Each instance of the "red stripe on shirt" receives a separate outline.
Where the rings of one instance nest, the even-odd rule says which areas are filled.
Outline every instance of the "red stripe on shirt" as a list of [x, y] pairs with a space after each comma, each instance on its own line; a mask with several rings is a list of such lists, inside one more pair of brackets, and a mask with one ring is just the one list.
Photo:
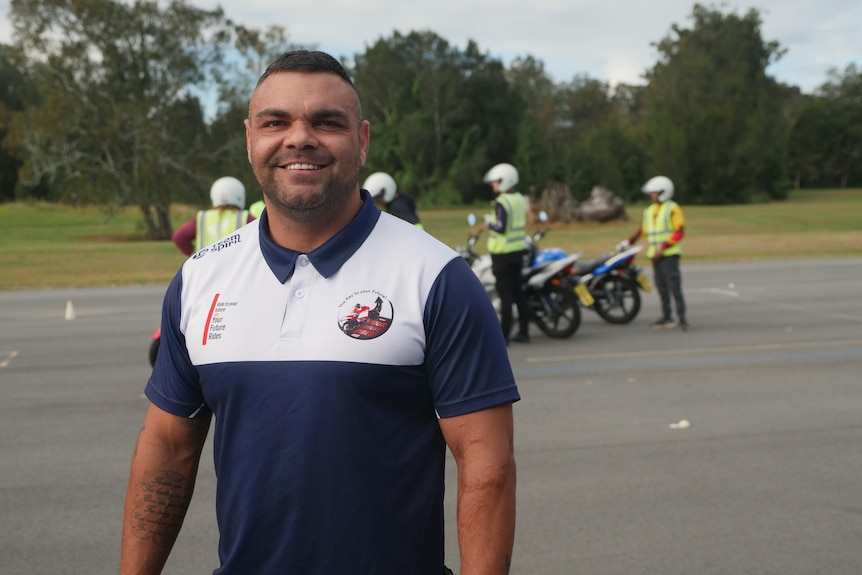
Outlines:
[[220, 294], [216, 293], [213, 299], [207, 318], [203, 332], [202, 343], [204, 347], [207, 343], [207, 338], [213, 314]]

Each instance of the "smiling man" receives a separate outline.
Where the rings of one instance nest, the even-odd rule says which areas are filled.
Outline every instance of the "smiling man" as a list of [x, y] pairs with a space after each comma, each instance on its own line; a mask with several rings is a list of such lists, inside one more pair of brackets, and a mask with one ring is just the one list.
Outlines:
[[198, 464], [212, 418], [215, 422], [214, 447], [218, 483], [216, 507], [220, 533], [218, 574], [290, 575], [444, 575], [443, 499], [445, 450], [448, 445], [458, 466], [458, 532], [462, 575], [503, 574], [509, 571], [514, 535], [515, 495], [512, 406], [519, 398], [496, 315], [475, 275], [455, 252], [412, 225], [378, 210], [358, 180], [369, 146], [369, 131], [351, 80], [336, 59], [322, 52], [294, 51], [281, 55], [263, 74], [252, 96], [246, 128], [248, 156], [267, 203], [261, 218], [238, 230], [233, 243], [203, 248], [185, 263], [167, 290], [163, 307], [162, 348], [145, 391], [151, 402], [133, 456], [125, 510], [121, 574], [160, 573], [174, 543], [192, 495]]

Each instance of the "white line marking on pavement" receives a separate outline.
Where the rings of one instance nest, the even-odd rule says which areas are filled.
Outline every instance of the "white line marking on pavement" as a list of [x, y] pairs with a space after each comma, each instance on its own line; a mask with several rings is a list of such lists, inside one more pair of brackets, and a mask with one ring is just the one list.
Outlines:
[[774, 301], [763, 298], [743, 295], [738, 292], [715, 288], [711, 288], [702, 290], [703, 292], [737, 298], [756, 303], [762, 303], [774, 306], [780, 308], [814, 313], [846, 320], [862, 322], [862, 316], [818, 310], [811, 307]]
[[8, 352], [0, 352], [0, 356], [6, 356], [0, 363], [0, 368], [4, 368], [8, 366], [12, 360], [18, 355], [18, 351], [12, 351]]
[[710, 288], [705, 290], [703, 290], [709, 293], [713, 293], [722, 295], [726, 295], [730, 297], [739, 297], [739, 292], [728, 290], [716, 288]]

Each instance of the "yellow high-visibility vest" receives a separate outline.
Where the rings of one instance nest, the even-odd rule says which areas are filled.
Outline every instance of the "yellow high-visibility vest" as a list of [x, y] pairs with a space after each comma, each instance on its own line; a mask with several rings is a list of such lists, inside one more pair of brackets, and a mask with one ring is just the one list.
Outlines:
[[[657, 214], [654, 215], [654, 205], [647, 207], [644, 211], [643, 228], [648, 244], [646, 256], [651, 259], [655, 254], [657, 247], [663, 243], [669, 241], [674, 232], [672, 227], [671, 214], [673, 208], [678, 205], [672, 201], [666, 201], [659, 205]], [[668, 247], [663, 251], [663, 255], [669, 256], [681, 254], [681, 245], [678, 243]]]
[[247, 223], [249, 211], [245, 210], [220, 209], [215, 208], [199, 211], [196, 220], [195, 251], [199, 251], [203, 247], [211, 244], [235, 231]]
[[488, 253], [493, 254], [503, 254], [521, 251], [526, 249], [526, 223], [529, 206], [528, 201], [523, 195], [517, 192], [499, 193], [496, 202], [503, 206], [506, 213], [507, 226], [505, 231], [501, 233], [490, 230], [487, 245]]

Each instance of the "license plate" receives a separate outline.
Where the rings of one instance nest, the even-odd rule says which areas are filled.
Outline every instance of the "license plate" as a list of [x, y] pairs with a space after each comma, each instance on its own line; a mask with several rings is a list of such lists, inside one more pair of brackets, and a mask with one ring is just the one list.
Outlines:
[[585, 307], [591, 307], [594, 305], [595, 301], [587, 286], [584, 284], [577, 284], [574, 289], [575, 293], [578, 297], [581, 303]]
[[652, 292], [652, 285], [649, 279], [644, 274], [639, 274], [637, 277], [637, 282], [645, 292]]

